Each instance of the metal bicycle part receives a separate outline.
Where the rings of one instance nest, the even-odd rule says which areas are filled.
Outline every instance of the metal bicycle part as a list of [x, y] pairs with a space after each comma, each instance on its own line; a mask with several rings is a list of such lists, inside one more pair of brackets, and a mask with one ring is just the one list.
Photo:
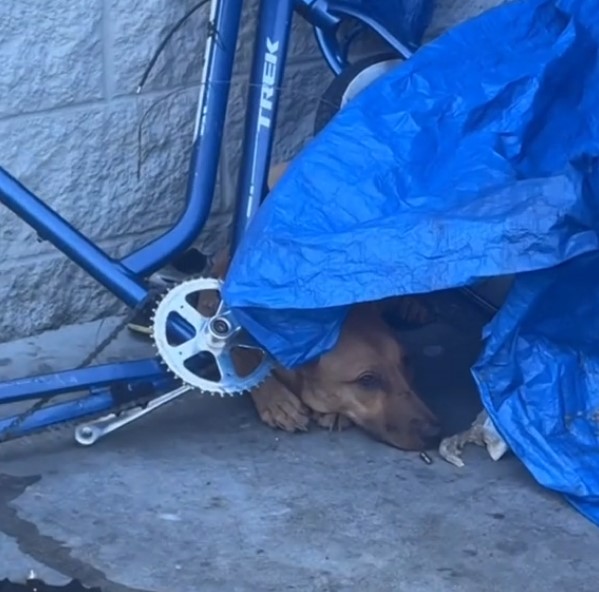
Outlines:
[[321, 96], [315, 115], [313, 130], [314, 136], [318, 135], [336, 114], [341, 110], [368, 86], [387, 73], [401, 64], [405, 60], [394, 53], [382, 53], [363, 58], [350, 65], [337, 76], [333, 80]]
[[391, 58], [375, 62], [361, 70], [349, 83], [341, 96], [340, 105], [340, 109], [342, 109], [363, 90], [378, 79], [400, 65], [404, 60], [401, 58]]
[[75, 439], [80, 445], [89, 446], [93, 445], [100, 439], [110, 433], [132, 422], [137, 420], [158, 408], [162, 406], [192, 390], [190, 386], [185, 385], [158, 397], [139, 407], [124, 411], [118, 414], [111, 414], [80, 425], [75, 430]]
[[[138, 306], [132, 308], [130, 312], [115, 327], [74, 369], [80, 369], [88, 367], [93, 361], [113, 343], [129, 323], [143, 306], [146, 301], [142, 301]], [[0, 444], [11, 439], [12, 433], [25, 423], [26, 420], [49, 405], [56, 395], [45, 398], [41, 398], [19, 415], [15, 417], [14, 421], [4, 430], [0, 434]], [[148, 295], [149, 299], [155, 291], [151, 290]]]
[[[222, 280], [212, 278], [198, 278], [183, 282], [169, 291], [159, 303], [153, 319], [153, 338], [159, 355], [170, 370], [186, 384], [211, 394], [228, 395], [241, 394], [260, 385], [272, 371], [274, 364], [272, 359], [236, 321], [233, 314], [225, 306], [221, 298]], [[174, 316], [178, 316], [192, 328], [194, 337], [178, 344], [168, 330], [169, 320]], [[238, 368], [240, 360], [243, 366], [250, 364], [251, 369], [244, 368], [244, 373]], [[236, 350], [246, 350], [246, 353], [235, 354]], [[247, 350], [252, 350], [253, 354], [248, 354]]]

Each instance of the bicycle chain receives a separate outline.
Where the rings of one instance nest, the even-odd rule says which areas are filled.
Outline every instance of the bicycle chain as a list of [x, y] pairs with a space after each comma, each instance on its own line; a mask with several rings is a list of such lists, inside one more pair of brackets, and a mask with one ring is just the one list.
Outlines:
[[[76, 366], [71, 370], [78, 370], [89, 366], [120, 334], [133, 319], [137, 313], [141, 310], [156, 296], [164, 292], [164, 288], [153, 288], [148, 291], [148, 296], [132, 309], [116, 327]], [[16, 417], [3, 432], [0, 436], [0, 443], [14, 439], [13, 432], [18, 428], [31, 416], [43, 408], [62, 393], [58, 393], [47, 398], [42, 398]], [[134, 400], [111, 411], [117, 413], [127, 408], [139, 404]], [[57, 426], [55, 424], [52, 426], [48, 426], [37, 433], [42, 432]], [[70, 422], [63, 422], [60, 427], [66, 427]]]

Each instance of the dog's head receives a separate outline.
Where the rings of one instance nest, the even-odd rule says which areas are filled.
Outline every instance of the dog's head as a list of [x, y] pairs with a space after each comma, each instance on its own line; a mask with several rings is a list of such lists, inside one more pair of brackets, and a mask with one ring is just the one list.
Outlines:
[[[399, 448], [409, 450], [422, 450], [437, 443], [440, 433], [439, 422], [411, 386], [410, 373], [405, 353], [388, 324], [383, 319], [384, 305], [369, 303], [353, 307], [344, 325], [339, 341], [333, 350], [314, 362], [293, 373], [299, 395], [307, 406], [318, 412], [344, 415], [378, 439]], [[220, 300], [219, 295], [206, 292], [199, 298], [198, 307], [201, 312], [209, 316], [214, 314]], [[230, 259], [228, 252], [221, 252], [215, 261], [211, 276], [225, 278]], [[252, 351], [244, 351], [244, 356], [248, 356]]]
[[422, 450], [437, 444], [440, 434], [440, 427], [437, 419], [416, 393], [410, 383], [410, 374], [405, 353], [389, 326], [383, 320], [375, 305], [368, 304], [355, 307], [350, 313], [345, 323], [338, 343], [333, 350], [302, 369], [302, 398], [308, 406], [321, 413], [338, 413], [346, 416], [376, 438], [401, 449], [410, 450]]

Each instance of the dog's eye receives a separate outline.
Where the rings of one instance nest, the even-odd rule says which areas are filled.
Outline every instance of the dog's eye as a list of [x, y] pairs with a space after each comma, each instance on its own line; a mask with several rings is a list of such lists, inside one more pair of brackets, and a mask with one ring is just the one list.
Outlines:
[[381, 381], [379, 377], [375, 374], [370, 372], [366, 372], [359, 377], [356, 381], [359, 385], [365, 388], [372, 389], [381, 387]]

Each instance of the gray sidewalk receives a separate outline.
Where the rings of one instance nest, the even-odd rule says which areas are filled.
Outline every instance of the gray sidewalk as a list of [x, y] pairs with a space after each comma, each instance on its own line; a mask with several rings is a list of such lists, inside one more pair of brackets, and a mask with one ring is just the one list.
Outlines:
[[[90, 449], [76, 446], [69, 430], [0, 446], [0, 577], [23, 578], [31, 568], [55, 583], [74, 576], [101, 587], [103, 592], [139, 590], [162, 592], [259, 592], [289, 590], [340, 592], [481, 592], [596, 591], [599, 531], [553, 494], [540, 489], [512, 456], [494, 464], [477, 448], [465, 452], [466, 467], [459, 470], [437, 459], [429, 467], [416, 456], [380, 445], [355, 430], [339, 434], [315, 430], [305, 435], [285, 435], [259, 424], [249, 399], [214, 399], [193, 395], [113, 434]], [[0, 372], [5, 378], [77, 364], [98, 337], [97, 324], [87, 324], [0, 347]], [[448, 398], [468, 391], [467, 360], [462, 359], [462, 371], [456, 372], [460, 357], [473, 357], [472, 349], [464, 346], [473, 335], [437, 325], [410, 337], [414, 349], [437, 357], [422, 356], [419, 363], [435, 368], [425, 374], [424, 387]], [[124, 335], [106, 357], [138, 357], [150, 351], [147, 344]], [[459, 404], [450, 406], [457, 415]]]

